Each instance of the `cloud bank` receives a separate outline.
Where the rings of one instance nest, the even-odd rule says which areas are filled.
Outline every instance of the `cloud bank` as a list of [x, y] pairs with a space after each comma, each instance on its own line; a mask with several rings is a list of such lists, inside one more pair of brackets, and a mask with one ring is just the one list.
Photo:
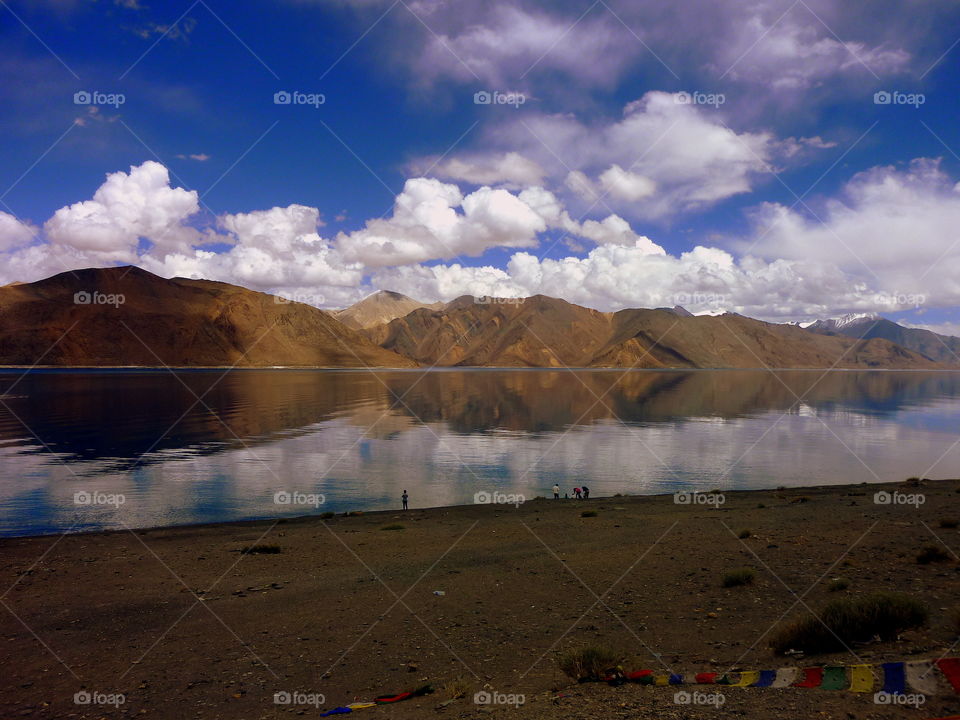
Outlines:
[[[324, 238], [319, 208], [297, 205], [218, 216], [216, 228], [201, 230], [190, 224], [199, 213], [197, 192], [171, 186], [167, 168], [153, 161], [108, 175], [91, 199], [61, 208], [39, 229], [0, 212], [0, 254], [3, 282], [28, 281], [82, 266], [133, 263], [161, 275], [212, 279], [297, 297], [327, 308], [345, 305], [376, 289], [396, 290], [425, 301], [448, 300], [463, 294], [518, 297], [541, 293], [604, 310], [681, 304], [694, 311], [728, 310], [771, 319], [805, 317], [857, 310], [895, 310], [897, 304], [884, 298], [922, 295], [929, 306], [960, 305], [960, 186], [945, 173], [938, 160], [920, 158], [903, 167], [877, 167], [853, 176], [837, 197], [825, 201], [814, 215], [774, 203], [753, 208], [753, 232], [722, 247], [699, 245], [674, 256], [613, 212], [599, 220], [574, 221], [557, 195], [536, 185], [517, 192], [485, 186], [466, 193], [454, 184], [426, 177], [408, 179], [389, 217], [372, 219], [356, 230]], [[644, 183], [621, 169], [598, 181], [644, 200]], [[584, 252], [559, 258], [539, 256], [567, 236], [589, 246]], [[466, 261], [492, 251], [512, 253], [503, 265]]]

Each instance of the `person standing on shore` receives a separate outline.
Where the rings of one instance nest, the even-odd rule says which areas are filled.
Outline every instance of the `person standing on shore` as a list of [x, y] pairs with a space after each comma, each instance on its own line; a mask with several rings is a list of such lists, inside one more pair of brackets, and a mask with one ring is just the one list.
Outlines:
[[559, 499], [560, 489], [559, 485], [555, 484], [553, 487], [553, 491], [554, 499]]
[[408, 507], [408, 494], [406, 490], [404, 488], [402, 496], [402, 509], [407, 511]]
[[581, 488], [583, 495], [583, 499], [589, 499], [589, 495], [590, 491], [588, 487], [584, 485]]
[[580, 487], [575, 487], [573, 490], [575, 498], [577, 499], [581, 499], [581, 494], [582, 492]]

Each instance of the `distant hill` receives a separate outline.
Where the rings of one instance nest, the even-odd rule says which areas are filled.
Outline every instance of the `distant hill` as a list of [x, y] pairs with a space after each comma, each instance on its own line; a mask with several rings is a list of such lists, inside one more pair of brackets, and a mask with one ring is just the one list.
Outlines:
[[344, 309], [332, 312], [334, 316], [344, 324], [354, 329], [363, 329], [389, 322], [395, 318], [402, 317], [419, 308], [439, 309], [444, 303], [425, 304], [400, 293], [389, 291], [379, 291]]
[[426, 365], [453, 366], [677, 368], [939, 368], [936, 362], [884, 339], [855, 340], [844, 336], [815, 334], [799, 327], [767, 323], [733, 314], [717, 316], [694, 316], [672, 309], [649, 310], [633, 309], [604, 313], [538, 294], [523, 300], [484, 298], [482, 303], [470, 296], [460, 297], [438, 310], [419, 308], [405, 316], [363, 331], [373, 342]]
[[[772, 324], [737, 315], [693, 316], [681, 308], [642, 309], [602, 312], [543, 295], [522, 299], [460, 297], [449, 303], [426, 306], [398, 293], [380, 292], [337, 314], [225, 283], [179, 278], [165, 279], [134, 267], [70, 271], [40, 281], [0, 287], [0, 365], [82, 366], [401, 367], [415, 366], [685, 368], [850, 368], [933, 369], [947, 366], [933, 352], [945, 339], [932, 333], [905, 328], [881, 319], [872, 319], [862, 338], [855, 335], [863, 317], [804, 327]], [[895, 338], [923, 347], [923, 352], [893, 342]], [[890, 337], [874, 336], [878, 327]], [[364, 328], [350, 328], [341, 319]]]
[[314, 307], [224, 283], [180, 278], [165, 279], [135, 267], [117, 267], [66, 272], [37, 282], [0, 287], [0, 365], [103, 366], [261, 366], [414, 367], [416, 362], [379, 347], [329, 314]]
[[879, 338], [888, 340], [939, 363], [954, 365], [960, 365], [960, 338], [938, 334], [924, 329], [906, 327], [876, 314], [859, 314], [824, 320], [819, 320], [805, 327], [809, 331], [826, 335], [839, 335], [861, 339], [870, 339]]

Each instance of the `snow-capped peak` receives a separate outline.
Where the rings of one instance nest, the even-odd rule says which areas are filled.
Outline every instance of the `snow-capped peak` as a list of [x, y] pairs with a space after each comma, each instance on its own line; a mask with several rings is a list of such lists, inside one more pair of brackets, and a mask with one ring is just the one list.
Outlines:
[[838, 318], [831, 318], [828, 322], [832, 323], [834, 327], [839, 328], [845, 327], [856, 323], [865, 320], [875, 321], [881, 319], [881, 316], [875, 313], [854, 313], [844, 315]]
[[800, 327], [805, 329], [812, 328], [817, 329], [838, 330], [866, 321], [877, 321], [882, 319], [882, 316], [876, 313], [849, 313], [836, 318], [832, 318], [821, 320], [817, 320], [795, 323]]

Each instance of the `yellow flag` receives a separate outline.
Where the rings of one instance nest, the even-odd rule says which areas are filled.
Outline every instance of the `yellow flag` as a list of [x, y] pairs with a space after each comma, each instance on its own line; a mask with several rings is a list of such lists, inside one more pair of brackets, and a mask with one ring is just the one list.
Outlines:
[[733, 683], [733, 686], [738, 687], [747, 687], [758, 681], [760, 678], [760, 671], [746, 671], [741, 673], [739, 680], [735, 683]]
[[851, 692], [868, 693], [872, 691], [874, 684], [874, 679], [873, 666], [868, 664], [863, 664], [859, 665], [854, 665], [850, 666], [850, 685], [849, 689]]

